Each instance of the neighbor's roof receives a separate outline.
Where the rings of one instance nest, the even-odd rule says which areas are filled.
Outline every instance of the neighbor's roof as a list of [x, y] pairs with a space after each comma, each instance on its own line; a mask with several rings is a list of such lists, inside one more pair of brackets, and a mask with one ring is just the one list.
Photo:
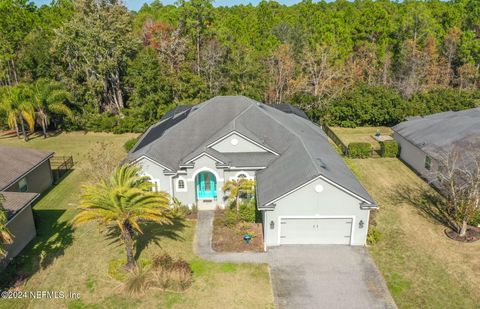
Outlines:
[[47, 159], [53, 156], [53, 152], [42, 151], [26, 148], [20, 148], [0, 145], [0, 191], [8, 187], [9, 186], [36, 166]]
[[7, 222], [25, 207], [29, 205], [39, 195], [38, 193], [18, 192], [0, 192], [0, 195], [4, 196], [3, 206], [7, 213]]
[[[372, 204], [373, 200], [345, 164], [340, 156], [334, 151], [322, 129], [308, 120], [295, 108], [276, 108], [253, 100], [243, 96], [218, 96], [196, 106], [172, 112], [158, 123], [149, 128], [129, 154], [127, 159], [132, 162], [144, 155], [173, 171], [204, 152], [223, 162], [236, 167], [267, 167], [257, 173], [257, 200], [259, 205], [263, 206], [284, 194], [321, 175]], [[220, 153], [207, 146], [233, 131], [237, 132], [272, 151], [265, 153]]]
[[434, 114], [422, 117], [412, 117], [405, 121], [393, 127], [394, 131], [428, 154], [434, 157], [440, 152], [447, 152], [451, 150], [452, 146], [457, 143], [476, 137], [480, 137], [480, 107], [456, 112], [451, 111]]

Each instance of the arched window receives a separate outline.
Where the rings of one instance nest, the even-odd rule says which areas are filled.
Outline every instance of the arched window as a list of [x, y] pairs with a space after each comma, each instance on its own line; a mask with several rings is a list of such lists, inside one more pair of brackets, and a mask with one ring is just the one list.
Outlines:
[[248, 177], [243, 173], [240, 174], [236, 177], [239, 179], [245, 179]]
[[176, 181], [176, 187], [177, 191], [181, 192], [185, 192], [187, 191], [187, 187], [186, 180], [182, 177]]
[[185, 189], [185, 184], [184, 180], [180, 179], [179, 181], [178, 179], [178, 188], [181, 189]]

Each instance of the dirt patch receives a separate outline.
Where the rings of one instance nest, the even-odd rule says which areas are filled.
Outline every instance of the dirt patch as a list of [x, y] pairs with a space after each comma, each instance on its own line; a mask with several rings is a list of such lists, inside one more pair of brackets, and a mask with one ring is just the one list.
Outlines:
[[468, 227], [465, 236], [460, 237], [458, 233], [455, 231], [448, 229], [445, 230], [445, 234], [450, 238], [454, 240], [462, 242], [471, 243], [480, 240], [480, 228], [474, 227]]
[[[229, 226], [225, 225], [225, 210], [217, 210], [215, 214], [213, 233], [212, 246], [215, 251], [222, 252], [243, 252], [247, 251], [254, 252], [263, 252], [263, 237], [262, 226], [260, 223], [240, 222], [233, 226]], [[246, 243], [242, 236], [247, 233], [253, 236], [249, 244]]]

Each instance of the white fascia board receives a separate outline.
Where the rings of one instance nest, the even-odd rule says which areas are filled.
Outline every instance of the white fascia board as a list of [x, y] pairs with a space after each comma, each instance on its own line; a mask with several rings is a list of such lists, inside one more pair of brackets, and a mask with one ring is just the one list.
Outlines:
[[267, 168], [265, 167], [236, 167], [232, 166], [227, 169], [232, 170], [259, 170]]
[[209, 148], [222, 141], [232, 135], [235, 134], [243, 138], [253, 144], [265, 150], [266, 151], [278, 156], [279, 156], [279, 154], [272, 150], [254, 141], [248, 137], [234, 130], [233, 131], [222, 137], [213, 142], [206, 146]]
[[129, 164], [134, 164], [139, 162], [140, 160], [144, 159], [150, 161], [150, 162], [160, 166], [161, 167], [166, 170], [171, 172], [173, 171], [169, 168], [156, 161], [145, 155], [142, 155], [142, 156], [136, 159]]
[[191, 159], [187, 162], [184, 164], [187, 164], [194, 161], [199, 158], [205, 155], [206, 156], [219, 163], [224, 164], [226, 163], [222, 161], [205, 152], [202, 152], [202, 153]]

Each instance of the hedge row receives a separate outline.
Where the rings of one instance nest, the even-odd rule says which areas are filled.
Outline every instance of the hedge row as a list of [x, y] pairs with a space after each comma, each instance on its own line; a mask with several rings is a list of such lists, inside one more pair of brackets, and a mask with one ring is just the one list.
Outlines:
[[382, 141], [380, 142], [381, 150], [381, 156], [384, 157], [397, 157], [399, 153], [399, 147], [398, 143], [394, 140], [388, 140], [386, 141]]
[[367, 158], [371, 156], [372, 152], [372, 147], [370, 143], [358, 142], [353, 142], [348, 145], [348, 156], [352, 158]]

